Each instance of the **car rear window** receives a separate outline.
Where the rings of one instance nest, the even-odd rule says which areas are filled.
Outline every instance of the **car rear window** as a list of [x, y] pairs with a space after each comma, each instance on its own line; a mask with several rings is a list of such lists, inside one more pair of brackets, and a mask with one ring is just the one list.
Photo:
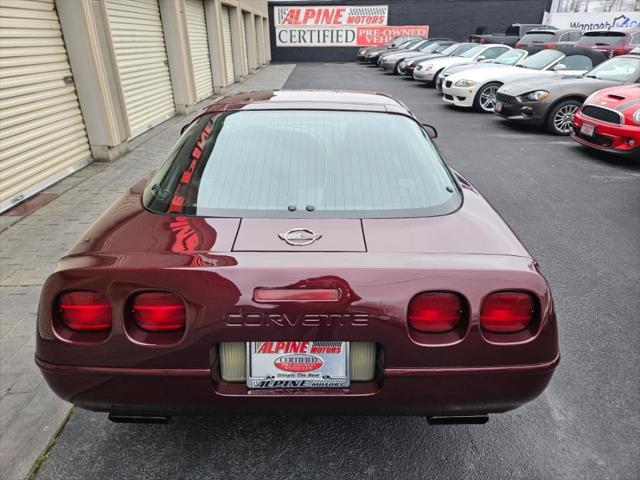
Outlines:
[[592, 46], [611, 46], [623, 44], [626, 35], [622, 32], [586, 32], [578, 42], [577, 46], [591, 45]]
[[541, 32], [537, 33], [529, 33], [523, 36], [519, 41], [519, 43], [525, 43], [529, 42], [536, 43], [543, 43], [553, 41], [555, 34], [554, 32]]
[[145, 190], [143, 199], [146, 207], [153, 212], [217, 217], [324, 218], [382, 218], [442, 215], [455, 211], [460, 205], [461, 195], [452, 177], [424, 129], [415, 121], [403, 115], [371, 112], [308, 110], [243, 110], [204, 116], [188, 128]]

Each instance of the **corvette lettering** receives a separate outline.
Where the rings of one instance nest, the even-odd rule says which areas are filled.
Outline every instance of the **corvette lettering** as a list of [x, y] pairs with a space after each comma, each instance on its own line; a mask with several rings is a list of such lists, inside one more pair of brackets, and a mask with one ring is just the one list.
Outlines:
[[257, 312], [253, 313], [246, 313], [228, 313], [225, 317], [225, 325], [231, 327], [245, 326], [246, 327], [265, 327], [269, 326], [286, 327], [294, 327], [298, 326], [307, 327], [317, 327], [321, 326], [334, 327], [352, 326], [357, 327], [368, 326], [370, 318], [368, 314], [362, 314], [358, 313], [352, 314], [278, 314]]

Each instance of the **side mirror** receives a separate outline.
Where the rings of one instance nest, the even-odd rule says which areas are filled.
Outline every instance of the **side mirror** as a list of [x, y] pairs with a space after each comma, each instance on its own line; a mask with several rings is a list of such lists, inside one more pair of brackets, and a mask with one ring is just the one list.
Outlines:
[[483, 62], [482, 61], [486, 60], [486, 57], [483, 55], [480, 56], [476, 58], [478, 59], [475, 59], [479, 62]]
[[421, 125], [429, 137], [432, 139], [438, 138], [438, 133], [436, 129], [436, 128], [431, 125], [424, 123], [421, 124]]
[[563, 64], [558, 64], [553, 67], [554, 72], [555, 71], [562, 71], [567, 70], [567, 66]]

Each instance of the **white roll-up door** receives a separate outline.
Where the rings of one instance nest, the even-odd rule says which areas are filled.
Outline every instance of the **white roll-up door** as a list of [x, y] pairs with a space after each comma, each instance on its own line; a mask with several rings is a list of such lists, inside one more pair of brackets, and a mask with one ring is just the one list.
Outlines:
[[123, 92], [131, 138], [141, 133], [175, 114], [175, 109], [160, 12], [157, 0], [107, 0], [106, 5], [120, 83]]
[[69, 64], [58, 17], [52, 0], [36, 2], [1, 0], [0, 5], [0, 211], [4, 211], [20, 201], [34, 194], [87, 164], [90, 157], [90, 150]]
[[196, 87], [196, 95], [198, 100], [208, 97], [213, 94], [213, 86], [211, 65], [204, 6], [203, 0], [186, 0], [186, 16], [189, 42]]
[[227, 74], [228, 85], [234, 83], [235, 81], [234, 62], [232, 46], [231, 27], [229, 7], [222, 6], [222, 20], [223, 42], [225, 61], [225, 66]]

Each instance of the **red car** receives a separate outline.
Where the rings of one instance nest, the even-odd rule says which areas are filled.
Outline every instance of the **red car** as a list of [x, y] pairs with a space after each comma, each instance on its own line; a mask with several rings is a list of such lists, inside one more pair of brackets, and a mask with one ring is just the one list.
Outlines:
[[571, 137], [578, 142], [592, 148], [629, 157], [635, 159], [640, 159], [640, 83], [603, 89], [596, 92], [586, 99], [580, 110], [574, 116]]
[[44, 286], [39, 307], [36, 361], [51, 388], [63, 398], [83, 408], [108, 412], [115, 421], [157, 421], [176, 413], [223, 412], [391, 413], [429, 416], [432, 423], [484, 423], [489, 413], [506, 412], [536, 398], [545, 389], [559, 360], [556, 318], [551, 292], [534, 259], [500, 217], [470, 183], [443, 162], [428, 132], [402, 104], [382, 94], [316, 91], [268, 91], [226, 97], [205, 110], [186, 129], [154, 177], [139, 182], [96, 222], [59, 264]]

